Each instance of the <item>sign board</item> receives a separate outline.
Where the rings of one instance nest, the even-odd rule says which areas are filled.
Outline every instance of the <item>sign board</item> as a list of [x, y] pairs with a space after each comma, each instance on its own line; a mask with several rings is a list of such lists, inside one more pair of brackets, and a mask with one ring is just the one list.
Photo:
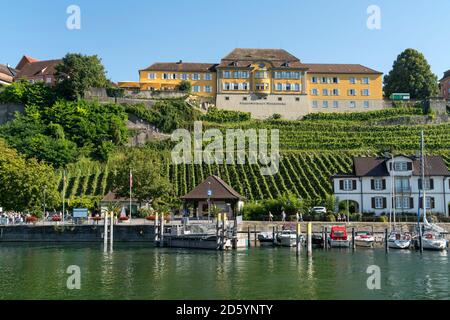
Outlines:
[[390, 99], [395, 101], [399, 101], [410, 100], [410, 94], [408, 93], [393, 93], [392, 95], [391, 93]]
[[80, 208], [76, 209], [73, 209], [73, 218], [87, 218], [88, 216], [88, 209]]

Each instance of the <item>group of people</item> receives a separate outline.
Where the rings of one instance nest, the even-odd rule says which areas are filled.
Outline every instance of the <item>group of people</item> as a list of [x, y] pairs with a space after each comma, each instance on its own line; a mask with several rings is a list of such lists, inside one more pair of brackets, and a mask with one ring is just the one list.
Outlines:
[[[302, 213], [301, 213], [297, 211], [296, 214], [296, 222], [303, 222], [303, 217]], [[287, 215], [283, 209], [281, 217], [282, 218], [282, 222], [286, 222]], [[269, 221], [273, 221], [273, 215], [269, 210]]]
[[0, 224], [7, 225], [11, 225], [22, 224], [26, 222], [26, 215], [18, 212], [2, 212], [0, 215]]

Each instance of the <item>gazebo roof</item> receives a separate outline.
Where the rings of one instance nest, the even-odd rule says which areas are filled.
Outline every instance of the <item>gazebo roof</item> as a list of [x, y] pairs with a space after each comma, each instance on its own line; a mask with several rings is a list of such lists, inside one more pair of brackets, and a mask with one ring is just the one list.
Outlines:
[[[231, 201], [245, 200], [245, 198], [236, 191], [230, 186], [217, 176], [210, 176], [191, 191], [185, 195], [180, 198], [183, 200], [189, 200], [193, 201], [198, 200], [207, 200], [208, 198], [212, 200], [233, 200]], [[208, 190], [211, 190], [211, 196], [208, 197]]]

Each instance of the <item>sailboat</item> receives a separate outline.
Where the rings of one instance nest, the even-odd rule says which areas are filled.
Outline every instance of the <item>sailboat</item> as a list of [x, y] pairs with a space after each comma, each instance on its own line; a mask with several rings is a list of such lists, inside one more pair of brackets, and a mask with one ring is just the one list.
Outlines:
[[[421, 210], [420, 205], [418, 211], [418, 230], [419, 234], [422, 233], [422, 245], [423, 249], [428, 250], [445, 250], [448, 245], [448, 241], [441, 235], [446, 231], [438, 226], [434, 224], [430, 224], [427, 219], [426, 201], [425, 180], [425, 171], [424, 148], [424, 133], [422, 130], [421, 135], [421, 171], [422, 187], [419, 191], [422, 197], [423, 223], [422, 228], [420, 224]], [[419, 244], [420, 247], [420, 241]]]
[[391, 231], [388, 238], [388, 247], [394, 249], [406, 249], [410, 248], [411, 244], [412, 237], [409, 233], [405, 233], [397, 229], [396, 222], [396, 206], [395, 183], [395, 162], [394, 155], [392, 155], [392, 165], [391, 182], [392, 204], [390, 212], [390, 217]]

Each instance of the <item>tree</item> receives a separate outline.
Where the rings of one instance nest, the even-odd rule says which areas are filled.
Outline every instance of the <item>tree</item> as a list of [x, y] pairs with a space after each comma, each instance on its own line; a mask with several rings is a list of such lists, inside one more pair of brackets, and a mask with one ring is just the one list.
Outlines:
[[19, 155], [16, 150], [9, 147], [3, 139], [0, 139], [0, 205], [7, 210], [28, 211], [39, 213], [43, 211], [44, 197], [46, 206], [49, 209], [58, 207], [60, 202], [60, 195], [58, 191], [58, 187], [57, 178], [54, 169], [50, 166], [33, 159], [26, 160], [23, 156]]
[[114, 187], [118, 195], [125, 197], [129, 197], [130, 185], [130, 169], [132, 172], [132, 197], [136, 199], [141, 203], [151, 203], [154, 208], [161, 207], [169, 203], [172, 191], [171, 185], [167, 177], [165, 177], [161, 158], [157, 152], [149, 152], [142, 149], [132, 149], [118, 165], [118, 170], [114, 183]]
[[47, 85], [42, 81], [34, 83], [24, 80], [20, 80], [13, 83], [9, 86], [4, 87], [0, 91], [0, 103], [14, 103], [26, 105], [49, 106], [53, 104], [55, 100], [55, 94], [51, 87]]
[[190, 82], [185, 80], [183, 80], [178, 84], [177, 89], [180, 91], [184, 93], [190, 93], [192, 89], [192, 86]]
[[88, 56], [80, 54], [70, 53], [65, 56], [60, 64], [56, 66], [56, 77], [58, 81], [56, 89], [59, 95], [67, 99], [72, 100], [83, 97], [86, 90], [92, 87], [99, 87], [106, 88], [110, 84], [106, 77], [106, 73], [100, 59], [96, 55], [92, 56]]
[[438, 85], [437, 76], [433, 74], [429, 65], [423, 54], [413, 49], [405, 49], [397, 58], [393, 65], [393, 69], [384, 78], [384, 90], [385, 96], [389, 97], [393, 93], [409, 93], [412, 99], [425, 99], [437, 95], [439, 91]]

